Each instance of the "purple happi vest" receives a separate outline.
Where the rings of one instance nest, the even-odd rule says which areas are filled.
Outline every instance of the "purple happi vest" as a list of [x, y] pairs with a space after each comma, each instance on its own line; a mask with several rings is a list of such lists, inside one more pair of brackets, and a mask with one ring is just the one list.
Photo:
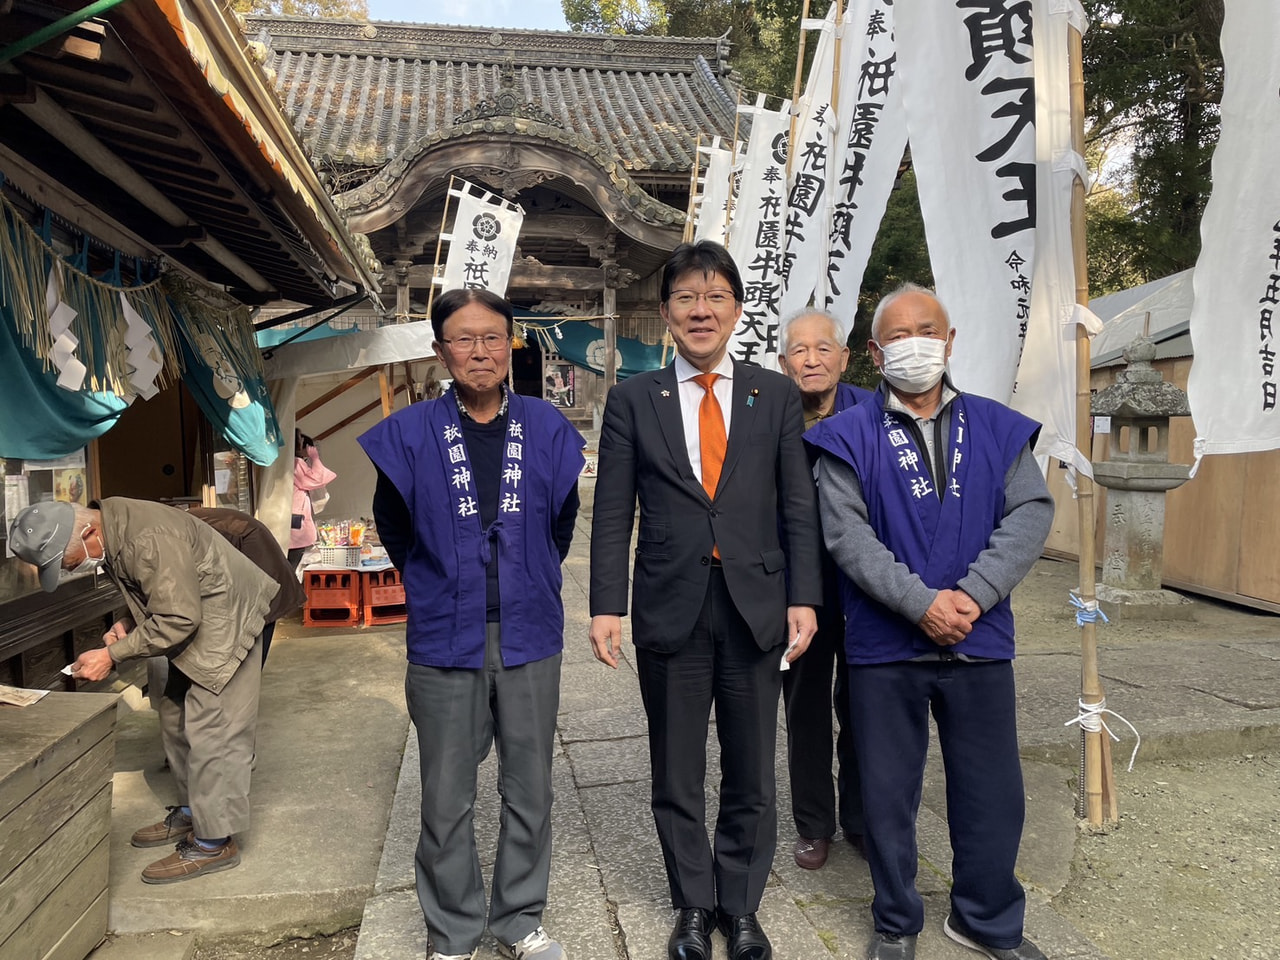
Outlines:
[[[928, 452], [915, 441], [908, 416], [884, 410], [882, 391], [872, 400], [818, 424], [805, 433], [805, 441], [852, 465], [859, 479], [871, 526], [879, 539], [928, 586], [937, 589], [954, 589], [975, 558], [986, 548], [1004, 513], [1004, 477], [1026, 444], [1034, 437], [1040, 425], [995, 401], [973, 395], [958, 395], [950, 405], [950, 430], [945, 449], [945, 476], [935, 481], [926, 462]], [[868, 664], [907, 660], [940, 650], [920, 628], [870, 596], [841, 573], [842, 598], [846, 616], [846, 651], [850, 664]], [[975, 657], [1010, 659], [1014, 656], [1013, 617], [1008, 597], [977, 619], [972, 633], [952, 650]]]
[[413, 540], [402, 572], [408, 613], [406, 636], [409, 661], [424, 666], [479, 668], [483, 666], [486, 618], [486, 565], [497, 552], [504, 665], [510, 667], [552, 656], [563, 648], [562, 573], [554, 532], [556, 519], [583, 466], [582, 438], [555, 406], [510, 392], [497, 520], [486, 530], [481, 526], [475, 486], [453, 389], [436, 400], [417, 403], [388, 417], [358, 438], [366, 453], [402, 494], [413, 521]]

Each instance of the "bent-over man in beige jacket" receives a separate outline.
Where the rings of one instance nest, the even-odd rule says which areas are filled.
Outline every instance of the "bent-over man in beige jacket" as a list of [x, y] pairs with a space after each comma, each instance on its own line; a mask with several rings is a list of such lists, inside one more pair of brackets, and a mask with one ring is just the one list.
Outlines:
[[132, 615], [115, 623], [103, 638], [104, 646], [84, 652], [73, 665], [72, 677], [89, 681], [104, 679], [118, 662], [141, 657], [164, 656], [170, 660], [169, 678], [159, 712], [164, 748], [178, 787], [178, 803], [162, 821], [136, 831], [131, 842], [140, 847], [176, 844], [175, 852], [143, 869], [142, 878], [147, 883], [169, 883], [236, 866], [240, 860], [235, 835], [249, 828], [249, 790], [260, 682], [261, 630], [279, 585], [203, 521], [166, 505], [125, 498], [106, 498], [87, 509], [58, 501], [30, 506], [16, 517], [10, 531], [10, 547], [17, 556], [39, 567], [41, 587], [52, 593], [64, 571], [102, 570], [121, 591]]

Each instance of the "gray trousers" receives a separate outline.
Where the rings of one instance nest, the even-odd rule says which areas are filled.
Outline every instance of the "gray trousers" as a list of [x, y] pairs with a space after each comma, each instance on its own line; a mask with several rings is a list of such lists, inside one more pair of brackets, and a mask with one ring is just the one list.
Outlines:
[[445, 954], [467, 954], [477, 946], [485, 930], [485, 894], [473, 823], [478, 767], [496, 742], [498, 754], [497, 790], [501, 798], [500, 826], [488, 918], [488, 930], [501, 942], [513, 944], [539, 927], [547, 897], [551, 851], [552, 763], [562, 655], [507, 669], [501, 664], [499, 623], [488, 623], [483, 669], [435, 668], [409, 663], [406, 678], [406, 700], [418, 736], [422, 788], [421, 831], [416, 853], [416, 888], [434, 949]]
[[162, 744], [178, 789], [178, 802], [191, 808], [195, 836], [206, 839], [217, 839], [247, 831], [250, 821], [249, 794], [260, 686], [262, 642], [261, 637], [218, 695], [193, 682], [170, 662], [163, 696], [158, 706]]

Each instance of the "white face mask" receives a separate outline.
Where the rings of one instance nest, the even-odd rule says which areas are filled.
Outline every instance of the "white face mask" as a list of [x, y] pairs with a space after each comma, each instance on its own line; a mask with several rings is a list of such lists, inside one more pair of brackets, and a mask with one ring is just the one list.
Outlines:
[[892, 386], [905, 393], [912, 394], [924, 393], [936, 385], [945, 371], [948, 341], [927, 337], [910, 337], [879, 345], [883, 355], [881, 373]]
[[95, 558], [89, 555], [87, 542], [84, 538], [86, 533], [90, 528], [85, 526], [80, 535], [85, 554], [85, 558], [74, 568], [65, 572], [65, 576], [70, 577], [100, 570], [105, 561], [105, 548], [102, 557]]

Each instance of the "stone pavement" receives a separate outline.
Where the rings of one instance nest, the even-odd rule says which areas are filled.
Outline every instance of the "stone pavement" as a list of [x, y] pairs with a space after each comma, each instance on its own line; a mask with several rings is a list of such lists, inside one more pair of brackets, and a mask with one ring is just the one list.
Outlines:
[[[426, 935], [412, 885], [418, 794], [416, 743], [404, 715], [402, 641], [399, 630], [306, 631], [294, 626], [276, 643], [264, 678], [263, 721], [254, 791], [255, 828], [247, 839], [241, 868], [154, 891], [135, 878], [153, 852], [129, 848], [128, 833], [166, 803], [153, 722], [145, 709], [125, 717], [117, 766], [111, 888], [113, 929], [136, 935], [101, 948], [94, 960], [171, 960], [189, 953], [187, 929], [202, 937], [246, 935], [268, 943], [282, 936], [331, 931], [363, 919], [355, 960], [408, 960], [424, 956]], [[544, 923], [574, 960], [663, 960], [671, 919], [665, 875], [649, 809], [647, 742], [635, 671], [628, 646], [617, 672], [594, 661], [586, 639], [591, 480], [586, 482], [577, 536], [565, 568], [566, 642], [562, 675], [551, 891]], [[1136, 774], [1124, 774], [1133, 739], [1121, 723], [1115, 763], [1118, 778], [1140, 776], [1144, 757], [1245, 752], [1280, 740], [1280, 621], [1243, 612], [1214, 620], [1213, 634], [1162, 644], [1159, 636], [1107, 645], [1101, 666], [1109, 699], [1143, 734]], [[1065, 602], [1028, 607], [1019, 594], [1064, 596], [1075, 568], [1046, 559], [1015, 595], [1021, 631], [1017, 673], [1028, 814], [1018, 869], [1028, 892], [1027, 932], [1053, 960], [1102, 960], [1103, 955], [1052, 908], [1052, 900], [1069, 882], [1077, 832], [1073, 791], [1080, 736], [1063, 722], [1074, 715], [1079, 682], [1078, 634]], [[845, 844], [836, 844], [825, 869], [809, 873], [794, 866], [784, 746], [779, 736], [779, 848], [760, 914], [779, 960], [858, 959], [869, 935], [872, 888], [866, 864]], [[920, 888], [926, 899], [926, 925], [917, 950], [922, 960], [961, 960], [977, 956], [942, 936], [950, 866], [942, 775], [934, 746], [920, 814]], [[481, 769], [476, 808], [477, 831], [487, 875], [497, 834], [496, 759], [491, 755]], [[709, 742], [709, 821], [714, 820], [715, 728]], [[496, 958], [493, 941], [486, 938], [478, 957]], [[725, 957], [724, 939], [715, 936], [716, 957]]]

